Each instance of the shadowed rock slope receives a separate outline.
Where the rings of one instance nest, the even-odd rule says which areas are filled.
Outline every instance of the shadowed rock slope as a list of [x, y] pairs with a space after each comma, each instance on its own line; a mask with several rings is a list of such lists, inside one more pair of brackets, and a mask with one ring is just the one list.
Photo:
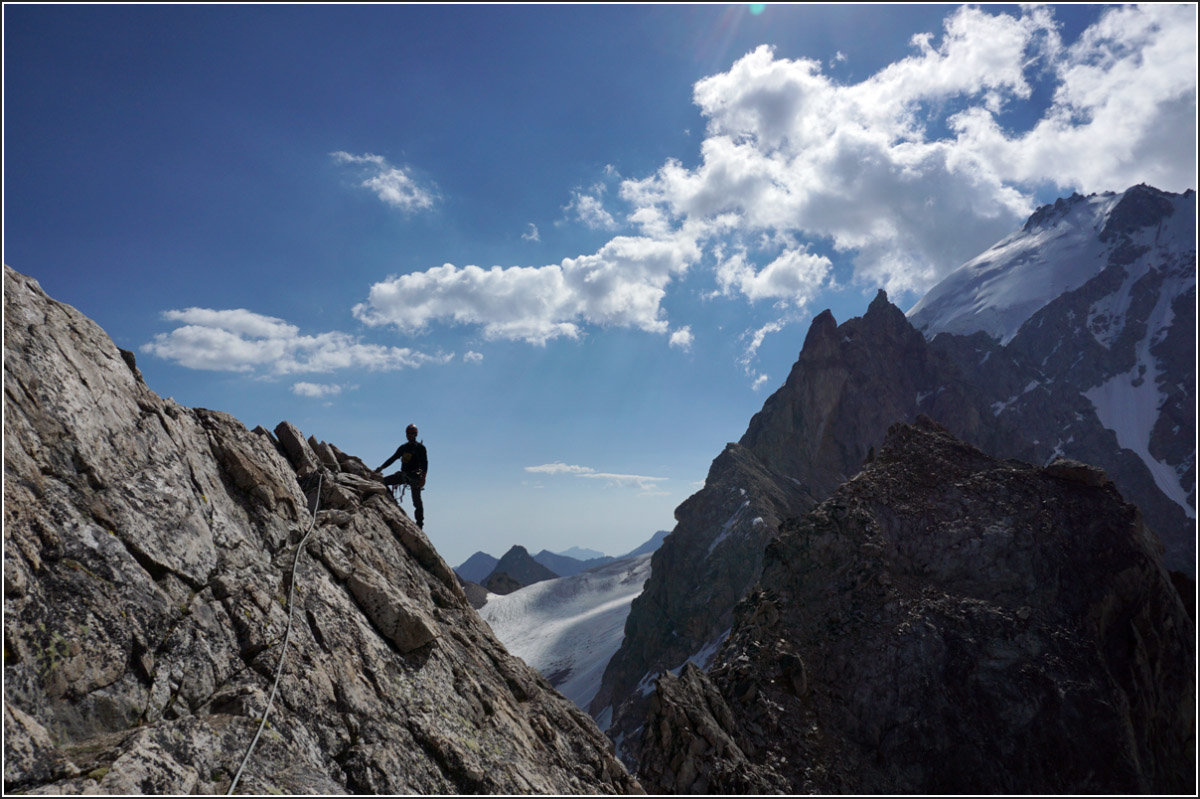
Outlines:
[[1116, 436], [1102, 425], [1093, 406], [1071, 381], [1052, 379], [1032, 362], [1031, 327], [1049, 317], [1039, 312], [1007, 349], [980, 332], [970, 336], [943, 334], [928, 343], [881, 290], [863, 315], [838, 325], [828, 310], [814, 318], [797, 361], [783, 386], [765, 401], [738, 443], [730, 445], [714, 460], [704, 487], [676, 509], [677, 526], [656, 553], [644, 593], [633, 602], [623, 643], [608, 665], [600, 691], [588, 709], [614, 740], [625, 763], [635, 765], [653, 679], [666, 670], [677, 672], [688, 660], [704, 668], [732, 625], [734, 606], [760, 576], [764, 549], [783, 521], [806, 513], [862, 468], [893, 423], [927, 415], [950, 429], [953, 434], [991, 454], [1044, 464], [1061, 455], [1102, 466], [1129, 500], [1141, 505], [1149, 528], [1168, 539], [1163, 562], [1178, 571], [1183, 591], [1195, 593], [1186, 574], [1194, 573], [1195, 529], [1180, 509], [1157, 490], [1142, 459], [1119, 446]]
[[788, 523], [766, 549], [761, 583], [737, 606], [735, 626], [706, 674], [693, 664], [659, 678], [644, 731], [640, 776], [648, 791], [674, 793], [851, 793], [1115, 794], [1195, 792], [1195, 630], [1161, 563], [1158, 542], [1099, 469], [1059, 460], [1044, 468], [991, 458], [923, 417], [913, 426], [895, 425], [872, 463], [802, 519]]
[[760, 577], [764, 547], [784, 520], [805, 513], [857, 471], [893, 423], [927, 412], [977, 444], [1013, 455], [1032, 455], [1022, 436], [991, 413], [989, 397], [962, 378], [961, 369], [943, 353], [932, 348], [881, 290], [863, 315], [838, 325], [828, 310], [813, 320], [798, 358], [784, 385], [765, 402], [738, 443], [728, 445], [712, 464], [704, 487], [676, 509], [677, 526], [653, 556], [652, 574], [643, 594], [633, 601], [622, 646], [607, 667], [600, 692], [588, 708], [615, 741], [625, 762], [635, 764], [647, 697], [655, 677], [690, 660], [702, 666], [732, 626], [734, 606]]
[[452, 571], [362, 463], [282, 422], [273, 434], [259, 427], [251, 433], [228, 414], [184, 407], [158, 396], [144, 384], [132, 358], [78, 311], [47, 298], [35, 281], [5, 267], [4, 686], [5, 792], [82, 793], [223, 793], [228, 789], [266, 706], [288, 620], [289, 576], [301, 537], [313, 530], [298, 560], [291, 639], [269, 723], [237, 788], [248, 793], [621, 793], [640, 792], [592, 721], [525, 664], [508, 654], [469, 605]]

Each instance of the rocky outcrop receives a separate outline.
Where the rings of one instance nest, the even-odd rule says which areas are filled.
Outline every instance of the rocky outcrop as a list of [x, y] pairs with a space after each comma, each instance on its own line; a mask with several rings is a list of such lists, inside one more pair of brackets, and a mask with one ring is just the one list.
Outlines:
[[223, 793], [229, 788], [267, 704], [290, 618], [294, 624], [269, 722], [237, 788], [251, 793], [623, 793], [639, 790], [591, 720], [500, 644], [470, 606], [454, 574], [362, 462], [287, 425], [250, 432], [228, 414], [180, 406], [155, 394], [144, 384], [132, 354], [121, 351], [83, 315], [46, 297], [36, 282], [5, 267], [4, 694], [4, 792], [77, 793]]
[[1032, 455], [1032, 448], [1018, 432], [991, 414], [989, 396], [966, 379], [952, 358], [932, 348], [881, 290], [864, 315], [839, 325], [828, 311], [814, 319], [798, 359], [783, 386], [768, 399], [737, 444], [730, 444], [713, 463], [703, 489], [676, 509], [677, 526], [654, 555], [651, 579], [631, 610], [622, 647], [609, 663], [600, 692], [588, 709], [616, 741], [625, 762], [634, 764], [650, 686], [658, 675], [691, 660], [703, 665], [732, 625], [734, 606], [759, 578], [764, 547], [784, 520], [803, 514], [861, 469], [892, 423], [928, 412], [968, 439], [1015, 456]]
[[766, 549], [761, 582], [738, 607], [734, 627], [706, 674], [692, 667], [659, 679], [644, 732], [640, 775], [649, 791], [683, 793], [854, 793], [1117, 794], [1195, 792], [1195, 630], [1160, 561], [1157, 541], [1101, 470], [1071, 461], [1039, 466], [991, 458], [923, 417], [916, 426], [896, 425], [865, 469], [805, 517], [786, 525]]

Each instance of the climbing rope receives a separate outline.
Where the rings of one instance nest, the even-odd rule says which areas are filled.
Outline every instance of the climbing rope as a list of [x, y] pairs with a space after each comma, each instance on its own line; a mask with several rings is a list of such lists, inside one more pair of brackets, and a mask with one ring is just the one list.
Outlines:
[[319, 508], [323, 475], [318, 474], [316, 498], [309, 527], [296, 548], [291, 573], [288, 596], [288, 621], [272, 690], [259, 727], [232, 782], [227, 795], [232, 795], [249, 760], [264, 728], [276, 694], [291, 633], [293, 617], [293, 597], [298, 560], [307, 539], [314, 528], [316, 515]]

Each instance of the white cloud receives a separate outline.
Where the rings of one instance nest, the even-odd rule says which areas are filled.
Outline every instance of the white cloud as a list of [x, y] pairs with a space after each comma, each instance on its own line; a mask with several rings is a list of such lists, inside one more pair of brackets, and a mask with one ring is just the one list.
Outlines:
[[141, 350], [192, 369], [257, 373], [276, 376], [305, 373], [319, 373], [348, 368], [363, 368], [374, 371], [387, 371], [448, 362], [453, 356], [426, 354], [406, 348], [390, 347], [363, 343], [357, 338], [341, 332], [329, 332], [316, 335], [301, 335], [299, 328], [280, 319], [257, 314], [244, 309], [220, 310], [189, 308], [164, 312], [163, 319], [184, 324], [170, 332], [157, 335]]
[[689, 325], [673, 331], [669, 337], [669, 346], [680, 349], [686, 352], [690, 351], [694, 341], [694, 336]]
[[535, 466], [529, 466], [525, 467], [525, 471], [532, 473], [547, 474], [555, 475], [560, 474], [571, 474], [575, 475], [586, 474], [592, 474], [596, 471], [589, 467], [565, 464], [561, 462], [554, 462], [554, 463]]
[[[767, 341], [767, 336], [783, 329], [791, 322], [790, 318], [776, 320], [767, 323], [750, 335], [750, 342], [740, 360], [745, 368], [747, 374], [751, 373], [751, 367], [758, 353], [758, 348], [762, 347], [762, 342]], [[766, 378], [766, 376], [757, 376], [761, 378]]]
[[406, 168], [393, 166], [384, 157], [374, 154], [354, 155], [341, 151], [330, 154], [339, 163], [361, 167], [363, 179], [359, 185], [373, 191], [380, 200], [403, 211], [412, 211], [430, 208], [435, 203], [436, 193], [431, 187], [421, 186]]
[[621, 487], [636, 487], [645, 492], [650, 492], [657, 488], [659, 483], [666, 481], [670, 478], [644, 476], [640, 475], [599, 472], [590, 467], [566, 464], [561, 462], [525, 467], [525, 471], [537, 474], [560, 475], [568, 475], [588, 479], [601, 480], [612, 486]]
[[[851, 267], [848, 283], [898, 293], [920, 292], [1018, 227], [1033, 209], [1035, 193], [1051, 184], [1086, 191], [1121, 190], [1141, 181], [1178, 191], [1194, 183], [1196, 164], [1196, 10], [1191, 4], [1107, 8], [1075, 44], [1065, 45], [1051, 6], [962, 7], [947, 14], [942, 30], [913, 36], [911, 54], [854, 84], [839, 82], [817, 60], [780, 58], [765, 45], [694, 85], [694, 101], [707, 123], [696, 162], [669, 159], [651, 174], [626, 179], [607, 166], [601, 183], [573, 191], [566, 212], [594, 230], [614, 231], [611, 240], [594, 252], [543, 266], [491, 267], [445, 265], [377, 282], [354, 312], [362, 322], [418, 333], [434, 323], [479, 325], [485, 336], [543, 344], [558, 337], [577, 338], [591, 325], [628, 327], [669, 335], [669, 345], [683, 347], [682, 327], [668, 321], [662, 300], [697, 263], [712, 268], [712, 297], [772, 302], [785, 318], [754, 331], [744, 366], [758, 380], [750, 365], [763, 336], [778, 329], [834, 281], [833, 262]], [[1044, 115], [1030, 107], [1035, 84], [1048, 82], [1055, 101]], [[346, 156], [378, 169], [390, 168], [377, 156]]]
[[461, 268], [448, 264], [424, 271], [395, 276], [371, 287], [367, 301], [354, 307], [354, 315], [368, 325], [392, 325], [405, 332], [416, 332], [435, 321], [481, 325], [486, 338], [522, 340], [539, 345], [558, 337], [578, 338], [581, 323], [637, 328], [650, 332], [665, 333], [668, 328], [660, 304], [670, 280], [685, 271], [701, 255], [697, 243], [685, 234], [665, 239], [623, 236], [615, 237], [594, 254], [564, 259], [561, 263], [538, 267], [493, 267], [487, 270], [471, 265]]
[[528, 231], [520, 236], [523, 240], [535, 242], [540, 242], [540, 234], [536, 225], [532, 222], [528, 224]]
[[[623, 181], [620, 194], [633, 208], [625, 217], [660, 238], [678, 225], [733, 217], [724, 227], [746, 242], [765, 232], [787, 232], [801, 242], [823, 239], [853, 259], [855, 282], [896, 292], [923, 289], [1015, 228], [1033, 209], [1032, 191], [1048, 181], [1089, 191], [1120, 190], [1141, 181], [1181, 191], [1195, 176], [1196, 13], [1194, 6], [1162, 5], [1113, 8], [1071, 48], [1064, 48], [1049, 7], [1013, 7], [1008, 14], [964, 6], [949, 16], [939, 37], [927, 33], [913, 38], [914, 54], [851, 86], [834, 82], [815, 60], [777, 58], [769, 46], [758, 47], [723, 72], [695, 83], [694, 98], [708, 124], [697, 167], [688, 168], [672, 158], [651, 176]], [[756, 299], [807, 298], [828, 283], [830, 265], [794, 246], [764, 254], [769, 265], [758, 271], [744, 250], [726, 258], [714, 243], [717, 282], [722, 294]], [[1007, 131], [1011, 112], [1031, 97], [1033, 78], [1058, 79], [1056, 101], [1048, 114], [1024, 134]]]
[[292, 390], [295, 395], [321, 399], [339, 395], [342, 391], [342, 386], [335, 384], [321, 384], [305, 382], [298, 382], [292, 385]]
[[576, 218], [591, 229], [614, 230], [618, 227], [616, 220], [605, 208], [600, 195], [604, 193], [604, 184], [598, 184], [592, 188], [593, 194], [586, 194], [579, 190], [572, 191], [572, 200], [562, 210], [575, 213]]
[[483, 362], [484, 358], [483, 354], [473, 351], [469, 351], [463, 354], [463, 362], [477, 364]]
[[973, 153], [1006, 181], [1046, 181], [1088, 193], [1123, 189], [1142, 181], [1173, 192], [1195, 187], [1196, 120], [1197, 22], [1195, 5], [1156, 4], [1110, 9], [1067, 50], [1055, 66], [1060, 81], [1051, 110], [1029, 131], [1011, 136], [989, 108], [969, 108], [951, 118], [959, 147]]
[[747, 261], [745, 251], [740, 251], [717, 265], [716, 278], [722, 292], [728, 295], [735, 289], [750, 300], [777, 299], [802, 307], [821, 289], [832, 267], [831, 261], [826, 257], [809, 254], [802, 249], [786, 250], [760, 271], [756, 271]]

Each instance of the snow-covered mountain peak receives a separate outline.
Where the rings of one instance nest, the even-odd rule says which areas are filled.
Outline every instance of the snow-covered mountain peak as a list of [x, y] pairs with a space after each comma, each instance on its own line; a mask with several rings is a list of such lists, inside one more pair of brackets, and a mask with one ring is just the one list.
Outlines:
[[983, 331], [1006, 345], [1033, 314], [1060, 295], [1078, 288], [1108, 266], [1113, 258], [1130, 257], [1131, 248], [1150, 247], [1175, 252], [1194, 247], [1194, 191], [1175, 196], [1147, 186], [1136, 186], [1124, 192], [1069, 197], [1038, 209], [1022, 228], [963, 265], [934, 287], [908, 313], [909, 320], [930, 339], [940, 332], [967, 334]]

